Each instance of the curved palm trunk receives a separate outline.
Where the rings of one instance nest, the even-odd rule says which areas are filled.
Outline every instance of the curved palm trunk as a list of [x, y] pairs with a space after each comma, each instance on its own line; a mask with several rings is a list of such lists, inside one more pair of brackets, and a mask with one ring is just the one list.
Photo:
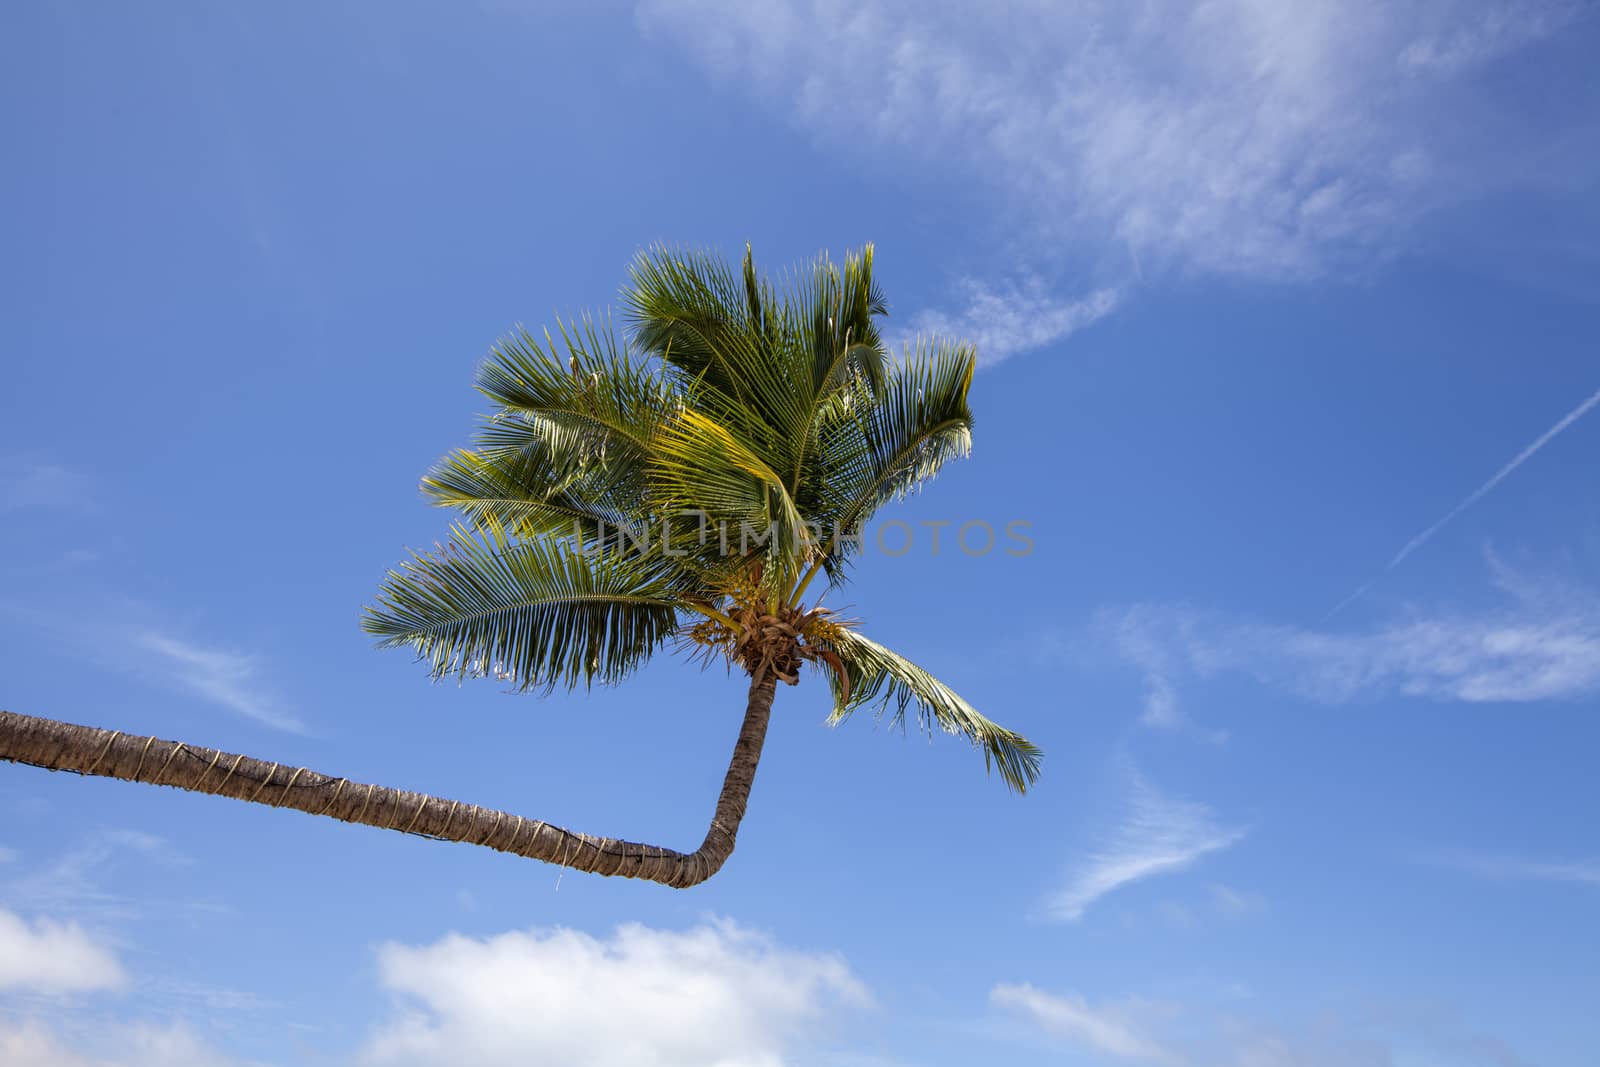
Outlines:
[[478, 845], [596, 874], [646, 879], [679, 889], [699, 884], [714, 875], [733, 852], [768, 727], [777, 679], [768, 672], [763, 681], [752, 680], [745, 716], [706, 837], [693, 853], [575, 832], [540, 821], [428, 795], [362, 783], [207, 748], [0, 711], [0, 759], [62, 771], [168, 786], [264, 804], [417, 835]]

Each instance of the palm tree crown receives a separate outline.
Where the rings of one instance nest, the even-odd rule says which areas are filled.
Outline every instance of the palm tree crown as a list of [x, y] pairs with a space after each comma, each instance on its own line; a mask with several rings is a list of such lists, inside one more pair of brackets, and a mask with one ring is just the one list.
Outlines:
[[795, 683], [808, 662], [823, 673], [832, 689], [834, 723], [867, 705], [969, 738], [1013, 789], [1023, 791], [1037, 778], [1040, 754], [1030, 741], [989, 721], [940, 681], [805, 597], [821, 574], [827, 587], [842, 582], [861, 546], [861, 527], [878, 507], [914, 489], [970, 446], [972, 349], [943, 342], [920, 343], [891, 363], [873, 321], [885, 313], [869, 246], [838, 269], [824, 258], [777, 287], [757, 277], [747, 249], [741, 279], [715, 258], [656, 250], [639, 257], [624, 293], [631, 331], [627, 343], [588, 319], [541, 343], [523, 331], [496, 347], [480, 374], [480, 388], [496, 405], [473, 447], [450, 454], [423, 481], [429, 497], [463, 514], [448, 544], [392, 571], [363, 624], [385, 644], [412, 646], [437, 675], [493, 675], [537, 690], [616, 682], [667, 645], [741, 668], [750, 678], [746, 712], [706, 835], [694, 852], [583, 833], [502, 811], [199, 746], [0, 710], [0, 759], [53, 770], [161, 785], [496, 850], [602, 875], [640, 878], [683, 889], [716, 875], [734, 850], [763, 747], [777, 682]]
[[386, 645], [413, 647], [436, 676], [494, 675], [522, 688], [548, 689], [618, 681], [667, 646], [734, 664], [752, 676], [752, 691], [780, 680], [793, 685], [806, 662], [819, 669], [832, 689], [834, 723], [867, 706], [969, 738], [1010, 787], [1022, 792], [1038, 777], [1040, 753], [1028, 740], [985, 717], [944, 684], [806, 596], [843, 581], [862, 547], [862, 526], [879, 507], [913, 490], [970, 447], [973, 349], [957, 342], [921, 341], [889, 360], [875, 320], [886, 313], [870, 245], [838, 266], [824, 257], [776, 284], [758, 276], [747, 248], [740, 274], [714, 256], [654, 249], [636, 258], [623, 297], [629, 331], [622, 341], [608, 323], [586, 319], [539, 339], [522, 330], [495, 346], [479, 377], [479, 388], [495, 405], [472, 446], [447, 455], [422, 482], [432, 501], [462, 513], [447, 544], [392, 571], [363, 624]]

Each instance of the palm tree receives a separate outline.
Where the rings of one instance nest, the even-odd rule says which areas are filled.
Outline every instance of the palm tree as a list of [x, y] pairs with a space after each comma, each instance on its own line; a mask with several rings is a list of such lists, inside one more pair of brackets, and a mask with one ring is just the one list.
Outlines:
[[392, 571], [362, 623], [383, 645], [411, 647], [436, 677], [496, 677], [518, 688], [548, 691], [619, 682], [664, 648], [726, 664], [749, 678], [745, 715], [708, 831], [691, 853], [575, 832], [509, 814], [167, 741], [0, 712], [0, 758], [46, 767], [170, 785], [499, 849], [581, 870], [688, 887], [711, 877], [732, 854], [760, 757], [778, 681], [793, 686], [808, 663], [831, 687], [834, 724], [871, 705], [900, 725], [910, 718], [971, 740], [1010, 788], [1022, 792], [1038, 777], [1040, 753], [1028, 740], [990, 721], [932, 675], [870, 638], [807, 593], [840, 585], [862, 548], [862, 526], [880, 506], [911, 492], [970, 447], [969, 388], [976, 359], [969, 345], [920, 341], [896, 361], [888, 359], [874, 319], [886, 313], [869, 246], [838, 267], [824, 257], [776, 286], [757, 275], [747, 247], [741, 276], [715, 257], [656, 249], [637, 257], [623, 296], [632, 331], [624, 344], [607, 324], [586, 319], [541, 340], [521, 330], [494, 348], [478, 379], [494, 408], [473, 446], [447, 455], [422, 482], [430, 499], [461, 514], [448, 543]]

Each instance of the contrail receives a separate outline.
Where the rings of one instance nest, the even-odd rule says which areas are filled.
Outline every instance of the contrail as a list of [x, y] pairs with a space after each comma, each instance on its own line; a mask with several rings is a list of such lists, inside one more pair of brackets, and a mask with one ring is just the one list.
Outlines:
[[1600, 390], [1597, 391], [1518, 454], [1487, 481], [1442, 518], [1415, 536], [1400, 549], [1389, 563], [1386, 570], [1391, 570], [1429, 540], [1442, 528], [1489, 493], [1508, 476], [1552, 440], [1600, 403]]
[[[1475, 504], [1499, 485], [1503, 480], [1560, 434], [1567, 429], [1600, 403], [1599, 389], [1508, 462], [1489, 479], [1441, 518], [1409, 540], [1386, 565], [1384, 573], [1391, 571], [1462, 513]], [[1329, 611], [1331, 616], [1364, 594], [1374, 584], [1368, 581]]]
[[1321, 621], [1325, 621], [1361, 597], [1373, 587], [1375, 580], [1362, 584], [1333, 607], [1323, 617]]

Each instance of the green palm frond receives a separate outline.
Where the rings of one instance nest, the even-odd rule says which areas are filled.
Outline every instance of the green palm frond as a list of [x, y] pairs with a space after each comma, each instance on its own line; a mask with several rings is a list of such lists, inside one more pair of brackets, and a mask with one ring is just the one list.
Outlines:
[[850, 629], [837, 628], [821, 643], [842, 660], [849, 682], [848, 698], [837, 675], [827, 671], [837, 703], [829, 721], [837, 723], [862, 707], [877, 701], [881, 714], [887, 710], [893, 723], [903, 724], [913, 706], [922, 728], [929, 730], [936, 724], [947, 733], [962, 735], [984, 751], [986, 766], [997, 770], [1010, 788], [1023, 793], [1039, 776], [1042, 753], [1024, 737], [987, 719], [944, 683], [896, 653]]
[[582, 486], [571, 474], [561, 475], [540, 448], [530, 447], [517, 452], [462, 449], [445, 456], [422, 480], [423, 491], [437, 506], [457, 508], [477, 529], [502, 528], [524, 538], [577, 536], [586, 546], [600, 543], [607, 532], [627, 521], [626, 486], [596, 485], [592, 477]]
[[[975, 352], [970, 346], [937, 341], [922, 342], [889, 372], [877, 396], [844, 393], [841, 402], [827, 412], [828, 420], [822, 428], [819, 489], [814, 514], [828, 529], [857, 530], [883, 505], [907, 495], [937, 473], [947, 461], [969, 454], [973, 421], [967, 398], [975, 368]], [[830, 564], [843, 563], [850, 543], [843, 541], [830, 554]]]
[[446, 455], [423, 479], [423, 490], [436, 504], [461, 510], [476, 527], [500, 526], [522, 537], [574, 535], [590, 548], [616, 544], [618, 527], [641, 524], [646, 518], [644, 471], [661, 424], [692, 400], [692, 391], [670, 373], [635, 360], [610, 329], [586, 318], [574, 330], [560, 325], [563, 355], [547, 333], [543, 345], [524, 329], [496, 344], [479, 374], [479, 389], [499, 405], [479, 433], [474, 447]]
[[814, 265], [809, 293], [797, 291], [794, 304], [808, 313], [814, 363], [812, 394], [818, 400], [825, 399], [843, 380], [840, 372], [859, 373], [874, 392], [884, 383], [885, 353], [875, 319], [887, 314], [887, 306], [873, 278], [874, 247], [869, 243], [860, 253], [847, 254], [842, 272], [824, 255]]
[[479, 373], [479, 389], [505, 410], [531, 416], [580, 415], [590, 419], [596, 432], [616, 443], [647, 451], [649, 434], [656, 419], [681, 398], [685, 386], [678, 376], [638, 361], [616, 337], [608, 321], [598, 323], [588, 317], [575, 324], [557, 323], [565, 355], [564, 360], [547, 332], [543, 346], [524, 328], [498, 342]]
[[701, 412], [689, 410], [667, 424], [657, 439], [657, 458], [650, 471], [651, 492], [661, 508], [672, 512], [699, 511], [714, 525], [723, 525], [741, 549], [743, 531], [764, 540], [760, 556], [779, 565], [767, 569], [768, 578], [775, 583], [798, 572], [794, 560], [803, 536], [803, 519], [779, 474], [729, 430]]
[[884, 355], [873, 317], [883, 314], [884, 303], [871, 278], [871, 249], [848, 257], [843, 272], [824, 256], [777, 288], [757, 276], [747, 248], [741, 286], [724, 263], [699, 253], [655, 249], [636, 260], [625, 296], [639, 345], [705, 387], [704, 409], [782, 476], [792, 496], [815, 459], [819, 414], [836, 392], [863, 383], [874, 392], [884, 380]]
[[608, 323], [602, 328], [587, 318], [573, 330], [558, 322], [565, 358], [557, 354], [554, 340], [547, 335], [543, 346], [525, 329], [499, 342], [479, 372], [479, 389], [500, 406], [480, 434], [480, 444], [487, 450], [516, 452], [535, 444], [543, 449], [557, 475], [600, 467], [615, 471], [643, 461], [650, 454], [652, 438], [663, 420], [692, 400], [688, 386], [668, 369], [639, 362], [617, 340]]
[[732, 398], [749, 397], [748, 385], [742, 378], [737, 349], [748, 348], [754, 339], [766, 336], [758, 283], [754, 286], [758, 299], [751, 299], [751, 289], [734, 277], [724, 260], [707, 253], [658, 246], [639, 254], [631, 266], [623, 298], [640, 347], [681, 371], [687, 377]]
[[545, 540], [513, 541], [493, 528], [475, 532], [457, 526], [451, 543], [437, 552], [415, 556], [387, 577], [376, 603], [367, 609], [362, 628], [380, 638], [380, 646], [412, 646], [436, 676], [497, 676], [524, 688], [549, 689], [620, 681], [675, 633], [683, 576], [673, 560], [622, 553], [584, 554], [565, 542]]

